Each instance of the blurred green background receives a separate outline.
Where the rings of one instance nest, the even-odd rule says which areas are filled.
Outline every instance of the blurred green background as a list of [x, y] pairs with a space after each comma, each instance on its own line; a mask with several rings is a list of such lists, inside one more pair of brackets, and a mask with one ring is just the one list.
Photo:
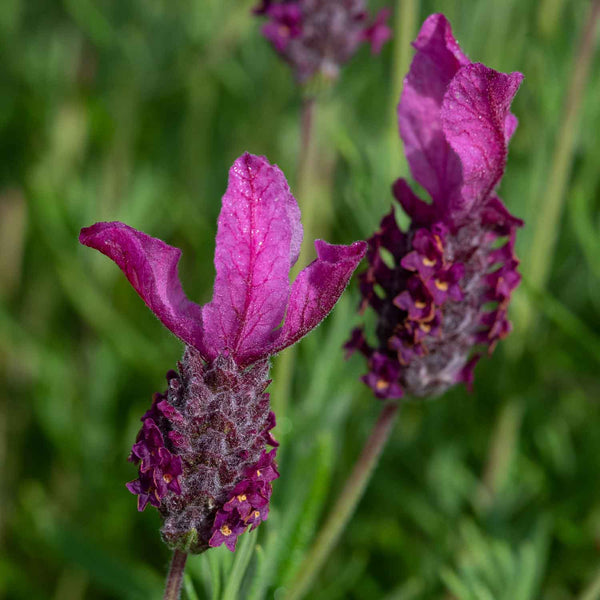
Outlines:
[[[114, 264], [76, 242], [79, 228], [100, 220], [121, 220], [185, 250], [180, 272], [188, 295], [202, 303], [211, 297], [216, 220], [229, 166], [243, 151], [266, 155], [284, 170], [294, 190], [299, 143], [300, 96], [289, 71], [259, 34], [260, 22], [249, 14], [253, 1], [227, 0], [1, 0], [0, 15], [0, 596], [17, 599], [160, 598], [169, 553], [159, 540], [157, 511], [138, 512], [123, 483], [135, 477], [135, 468], [125, 461], [143, 414], [181, 354], [181, 346], [148, 311]], [[499, 70], [524, 72], [526, 78], [512, 108], [520, 120], [500, 193], [512, 212], [528, 222], [517, 243], [525, 279], [512, 306], [514, 333], [477, 367], [474, 393], [458, 387], [436, 401], [404, 405], [390, 443], [357, 512], [309, 596], [316, 599], [592, 600], [600, 597], [600, 143], [600, 56], [592, 59], [586, 85], [569, 98], [581, 35], [590, 20], [587, 0], [408, 0], [394, 5], [395, 38], [374, 58], [364, 47], [345, 68], [337, 85], [317, 106], [317, 160], [310, 192], [318, 201], [317, 233], [338, 244], [369, 236], [391, 202], [390, 185], [396, 177], [407, 174], [396, 130], [394, 109], [411, 53], [409, 43], [429, 12], [445, 11], [467, 55]], [[298, 346], [290, 398], [273, 398], [279, 425], [281, 478], [275, 483], [271, 518], [232, 556], [224, 547], [189, 560], [188, 598], [282, 598], [318, 525], [352, 465], [380, 407], [356, 376], [365, 370], [360, 356], [344, 362], [341, 346], [355, 321], [358, 296], [354, 283], [326, 323]]]

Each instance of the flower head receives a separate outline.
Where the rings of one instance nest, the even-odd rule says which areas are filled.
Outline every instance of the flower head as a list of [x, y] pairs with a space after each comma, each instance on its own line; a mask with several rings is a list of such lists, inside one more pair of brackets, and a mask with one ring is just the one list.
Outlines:
[[233, 164], [219, 219], [215, 257], [216, 277], [212, 301], [202, 307], [187, 299], [179, 282], [177, 265], [182, 251], [119, 222], [98, 223], [81, 231], [80, 243], [95, 248], [114, 261], [159, 320], [187, 346], [177, 371], [167, 373], [167, 391], [155, 395], [151, 407], [142, 418], [142, 426], [129, 458], [139, 469], [138, 478], [126, 485], [138, 498], [139, 511], [150, 504], [158, 508], [163, 518], [162, 536], [170, 546], [195, 553], [224, 543], [233, 551], [237, 536], [248, 528], [254, 528], [267, 517], [272, 481], [279, 475], [274, 461], [277, 443], [270, 433], [276, 421], [269, 407], [268, 383], [269, 357], [299, 340], [325, 318], [340, 296], [367, 248], [364, 241], [341, 247], [316, 240], [317, 259], [303, 270], [290, 288], [289, 271], [298, 258], [302, 236], [299, 209], [282, 172], [263, 157], [245, 154]]
[[382, 219], [379, 230], [369, 239], [368, 270], [360, 276], [363, 309], [370, 305], [378, 315], [375, 345], [368, 342], [362, 329], [355, 330], [345, 348], [350, 352], [357, 350], [368, 358], [369, 372], [363, 379], [380, 398], [397, 398], [406, 393], [417, 396], [438, 395], [457, 382], [471, 383], [473, 369], [480, 356], [478, 348], [487, 347], [491, 354], [497, 341], [510, 332], [507, 310], [511, 294], [520, 281], [514, 249], [516, 230], [524, 223], [510, 214], [495, 192], [505, 168], [508, 142], [518, 122], [508, 109], [523, 77], [520, 73], [502, 74], [479, 63], [472, 63], [457, 45], [446, 17], [437, 13], [426, 20], [414, 44], [417, 51], [408, 74], [398, 108], [399, 126], [413, 178], [431, 195], [431, 204], [419, 199], [402, 178], [393, 185], [394, 196], [412, 220], [409, 230], [402, 233], [396, 222], [394, 209]]
[[381, 10], [373, 22], [369, 24], [364, 0], [262, 0], [262, 4], [255, 9], [255, 14], [264, 15], [268, 20], [262, 30], [264, 36], [269, 39], [278, 53], [292, 66], [297, 80], [302, 83], [318, 73], [324, 75], [326, 79], [336, 79], [340, 66], [349, 60], [363, 42], [371, 43], [372, 53], [378, 53], [383, 45], [391, 37], [391, 29], [385, 24], [389, 14], [389, 10]]

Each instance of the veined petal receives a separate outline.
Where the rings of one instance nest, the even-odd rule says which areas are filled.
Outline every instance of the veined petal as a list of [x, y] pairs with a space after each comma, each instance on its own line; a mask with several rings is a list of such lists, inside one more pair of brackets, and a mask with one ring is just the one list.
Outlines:
[[404, 141], [407, 158], [414, 178], [428, 191], [434, 202], [442, 208], [459, 189], [461, 182], [461, 166], [457, 156], [447, 142], [443, 133], [440, 112], [445, 93], [451, 81], [461, 67], [471, 63], [461, 50], [453, 36], [449, 21], [441, 14], [433, 14], [425, 21], [417, 38], [413, 45], [417, 50], [405, 81], [398, 109], [400, 135]]
[[183, 292], [178, 274], [178, 264], [182, 251], [120, 222], [100, 222], [81, 230], [79, 240], [82, 244], [96, 249], [114, 261], [124, 273], [129, 281], [149, 308], [165, 326], [185, 343], [197, 349], [202, 355], [206, 356], [203, 340], [201, 307], [188, 299]]
[[[367, 251], [367, 244], [361, 240], [348, 246], [329, 244], [318, 239], [315, 243], [317, 259], [301, 271], [293, 284], [287, 309], [287, 313], [282, 327], [272, 345], [265, 354], [273, 354], [293, 344], [315, 327], [327, 316], [343, 292], [352, 274]], [[248, 355], [243, 358], [246, 363], [256, 360], [258, 356]]]
[[523, 78], [522, 74], [516, 72], [508, 74], [500, 73], [481, 64], [472, 64], [461, 69], [450, 83], [442, 105], [441, 117], [443, 129], [448, 142], [458, 156], [461, 162], [463, 183], [461, 193], [460, 211], [467, 211], [489, 196], [501, 178], [505, 167], [507, 152], [507, 143], [516, 126], [516, 119], [509, 111], [511, 102]]
[[203, 308], [206, 342], [211, 359], [223, 350], [228, 349], [236, 360], [243, 356], [262, 355], [272, 337], [272, 332], [280, 323], [284, 315], [289, 293], [289, 270], [297, 259], [302, 238], [299, 209], [283, 174], [278, 167], [270, 164], [267, 159], [246, 153], [236, 160], [230, 171], [228, 187], [223, 199], [218, 224], [215, 257], [216, 276], [212, 301]]

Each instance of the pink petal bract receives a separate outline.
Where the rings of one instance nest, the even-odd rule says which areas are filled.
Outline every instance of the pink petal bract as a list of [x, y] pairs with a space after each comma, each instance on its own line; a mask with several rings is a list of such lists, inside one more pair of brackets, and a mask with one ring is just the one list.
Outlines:
[[289, 292], [289, 270], [298, 257], [302, 235], [299, 209], [282, 172], [263, 157], [254, 156], [246, 153], [235, 162], [230, 171], [228, 188], [224, 196], [218, 223], [215, 257], [216, 276], [212, 301], [203, 308], [205, 339], [211, 359], [224, 350], [228, 350], [239, 363], [243, 357], [265, 355], [264, 350], [271, 340], [273, 330], [278, 327], [285, 313]]
[[463, 184], [461, 190], [462, 210], [471, 210], [477, 202], [486, 199], [500, 180], [505, 168], [507, 153], [507, 141], [516, 128], [516, 118], [509, 112], [511, 103], [523, 78], [521, 73], [503, 74], [478, 63], [462, 68], [453, 79], [449, 86], [442, 105], [441, 120], [446, 139], [461, 161]]
[[185, 343], [196, 348], [203, 356], [207, 355], [202, 340], [202, 322], [201, 307], [188, 299], [183, 292], [178, 275], [178, 264], [181, 254], [180, 250], [120, 222], [100, 222], [81, 230], [79, 240], [82, 244], [96, 249], [114, 261], [122, 270], [131, 284], [146, 304], [164, 325]]
[[367, 246], [365, 242], [359, 241], [349, 246], [332, 245], [318, 239], [315, 243], [317, 259], [300, 272], [292, 287], [285, 321], [268, 353], [275, 353], [295, 343], [323, 320], [331, 310], [343, 292], [351, 276], [366, 252]]
[[510, 104], [522, 80], [521, 73], [503, 74], [479, 64], [472, 63], [460, 48], [453, 35], [449, 22], [442, 14], [433, 14], [425, 21], [414, 44], [417, 51], [407, 75], [398, 109], [400, 135], [404, 141], [407, 157], [413, 176], [430, 194], [438, 217], [458, 221], [479, 201], [484, 200], [498, 183], [504, 171], [507, 153], [507, 143], [517, 127], [517, 118], [509, 112]]
[[447, 142], [443, 133], [440, 112], [445, 93], [451, 80], [462, 66], [470, 64], [469, 59], [461, 50], [453, 36], [449, 22], [442, 14], [434, 14], [426, 19], [414, 44], [417, 51], [405, 80], [398, 110], [400, 135], [404, 143], [407, 157], [414, 178], [428, 191], [435, 203], [442, 205], [448, 202], [450, 197], [458, 190], [461, 182], [461, 167], [458, 158]]

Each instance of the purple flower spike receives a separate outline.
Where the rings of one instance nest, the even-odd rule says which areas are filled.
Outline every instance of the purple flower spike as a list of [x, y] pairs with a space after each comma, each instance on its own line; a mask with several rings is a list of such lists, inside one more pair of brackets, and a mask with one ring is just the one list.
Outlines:
[[368, 26], [366, 22], [368, 17], [364, 0], [263, 0], [253, 11], [257, 15], [267, 16], [268, 22], [262, 27], [262, 33], [273, 45], [276, 51], [290, 64], [298, 81], [303, 83], [318, 74], [329, 80], [337, 79], [340, 67], [352, 57], [362, 43], [366, 42], [370, 44], [373, 53], [378, 53], [384, 44], [391, 36], [391, 30], [386, 24], [390, 11], [385, 9], [379, 12], [374, 22]]
[[[368, 305], [378, 313], [377, 343], [370, 344], [361, 328], [355, 330], [346, 345], [348, 353], [358, 351], [368, 359], [369, 373], [362, 378], [378, 398], [399, 398], [405, 393], [415, 396], [438, 395], [460, 381], [472, 387], [473, 370], [482, 353], [476, 346], [487, 346], [488, 354], [510, 330], [507, 309], [512, 292], [520, 282], [514, 250], [516, 231], [524, 222], [512, 216], [494, 193], [506, 166], [508, 141], [516, 129], [517, 119], [510, 112], [510, 104], [523, 78], [520, 73], [503, 74], [469, 60], [457, 44], [446, 17], [438, 13], [427, 18], [414, 44], [417, 51], [405, 81], [398, 109], [399, 126], [412, 175], [430, 194], [432, 204], [418, 198], [403, 179], [393, 184], [394, 197], [413, 221], [407, 233], [397, 227], [393, 211], [382, 219], [380, 229], [369, 239], [369, 268], [360, 278], [363, 311]], [[395, 260], [392, 266], [382, 258], [381, 249], [385, 249]]]
[[163, 518], [162, 537], [171, 547], [197, 553], [224, 543], [232, 551], [240, 534], [266, 520], [273, 481], [279, 476], [275, 461], [277, 443], [270, 432], [275, 426], [275, 415], [270, 411], [268, 387], [269, 357], [298, 341], [325, 318], [339, 298], [367, 249], [364, 241], [341, 247], [316, 240], [317, 259], [302, 271], [291, 287], [288, 274], [298, 258], [302, 237], [299, 209], [282, 172], [263, 157], [244, 154], [232, 167], [218, 223], [215, 258], [216, 276], [212, 301], [202, 307], [185, 298], [176, 269], [181, 251], [121, 223], [98, 223], [81, 231], [80, 242], [107, 255], [121, 268], [137, 292], [162, 323], [187, 345], [177, 371], [167, 372], [167, 391], [155, 394], [151, 408], [142, 416], [142, 426], [128, 460], [138, 466], [138, 478], [126, 486], [137, 497], [139, 511], [149, 504], [158, 508]]

